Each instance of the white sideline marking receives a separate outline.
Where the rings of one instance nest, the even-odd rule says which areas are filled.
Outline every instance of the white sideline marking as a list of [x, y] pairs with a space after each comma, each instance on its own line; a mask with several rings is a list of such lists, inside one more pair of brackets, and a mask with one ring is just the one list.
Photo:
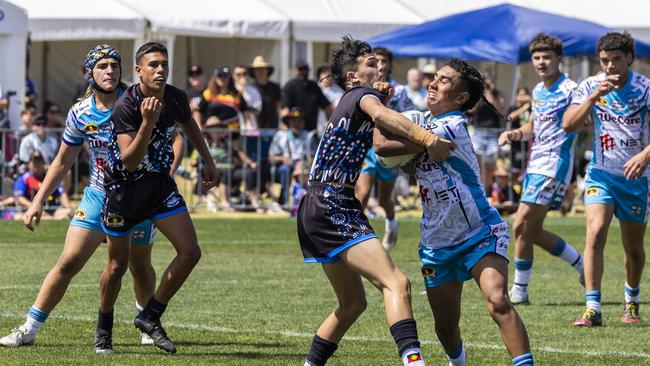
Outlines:
[[[167, 327], [174, 327], [184, 329], [201, 330], [219, 333], [245, 334], [252, 333], [260, 333], [273, 336], [281, 335], [281, 336], [301, 338], [312, 338], [314, 333], [308, 333], [285, 330], [286, 331], [269, 331], [249, 330], [240, 330], [218, 326], [214, 326], [202, 324], [166, 322]], [[565, 349], [552, 347], [534, 347], [533, 352], [541, 352], [567, 354], [573, 354], [591, 356], [613, 356], [633, 358], [642, 358], [646, 359], [650, 358], [650, 353], [640, 352], [610, 351], [594, 351]], [[380, 337], [350, 336], [345, 336], [344, 339], [348, 341], [380, 342], [393, 343], [392, 339]], [[463, 342], [469, 348], [495, 350], [505, 350], [504, 345], [499, 345], [469, 342]], [[91, 322], [95, 322], [97, 318], [89, 317], [58, 315], [49, 315], [52, 318], [69, 321]], [[7, 318], [24, 318], [26, 314], [21, 314], [9, 312], [0, 312], [0, 317]], [[431, 340], [420, 340], [424, 344], [433, 344], [437, 345], [440, 342]], [[115, 321], [115, 323], [126, 325], [132, 325], [131, 321]]]

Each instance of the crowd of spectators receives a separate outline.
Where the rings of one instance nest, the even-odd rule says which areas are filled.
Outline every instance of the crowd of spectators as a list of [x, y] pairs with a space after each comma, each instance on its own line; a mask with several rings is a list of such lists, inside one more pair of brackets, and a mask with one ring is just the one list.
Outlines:
[[[250, 64], [222, 65], [207, 71], [200, 65], [192, 65], [187, 72], [186, 90], [194, 119], [199, 125], [222, 174], [221, 185], [209, 192], [202, 192], [199, 184], [193, 184], [193, 206], [205, 205], [208, 211], [253, 210], [259, 212], [291, 211], [306, 187], [306, 177], [322, 131], [344, 91], [331, 80], [329, 65], [321, 65], [312, 75], [310, 65], [303, 59], [294, 64], [294, 77], [282, 87], [270, 79], [276, 68], [261, 55], [254, 58]], [[513, 211], [520, 193], [520, 182], [529, 146], [525, 142], [500, 148], [497, 143], [498, 133], [505, 128], [516, 128], [528, 121], [531, 108], [531, 97], [527, 88], [519, 88], [513, 105], [507, 108], [504, 95], [495, 86], [492, 70], [484, 69], [487, 88], [484, 97], [491, 105], [481, 102], [470, 113], [470, 131], [482, 173], [481, 179], [488, 195], [502, 211]], [[3, 187], [0, 204], [5, 217], [18, 216], [38, 188], [39, 179], [56, 155], [65, 118], [57, 103], [45, 101], [39, 114], [35, 106], [36, 93], [32, 82], [29, 96], [21, 112], [21, 126], [15, 131], [3, 130]], [[392, 77], [388, 81], [398, 86], [392, 102], [408, 105], [426, 113], [428, 88], [436, 72], [436, 65], [428, 64], [421, 68], [410, 68], [405, 76], [406, 84], [399, 86]], [[88, 167], [87, 154], [82, 154], [73, 173], [68, 175], [50, 206], [63, 209], [51, 211], [53, 217], [70, 214], [68, 194], [79, 194], [87, 181]], [[417, 194], [414, 181], [407, 176], [401, 176], [393, 195], [398, 206], [414, 206]], [[201, 162], [191, 146], [185, 146], [187, 161], [176, 173], [189, 184], [198, 181]], [[0, 124], [6, 120], [7, 103], [0, 92]], [[378, 55], [379, 62], [388, 55]], [[15, 185], [13, 193], [6, 192]]]

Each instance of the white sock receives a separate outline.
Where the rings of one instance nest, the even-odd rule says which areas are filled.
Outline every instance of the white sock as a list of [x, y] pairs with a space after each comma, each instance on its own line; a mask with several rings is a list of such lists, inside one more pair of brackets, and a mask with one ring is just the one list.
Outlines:
[[135, 306], [136, 308], [139, 313], [143, 311], [144, 309], [144, 307], [139, 304], [137, 300], [136, 299]]
[[449, 366], [466, 366], [466, 353], [464, 347], [463, 347], [460, 355], [458, 358], [452, 359], [447, 355], [448, 361], [449, 359]]
[[625, 301], [626, 303], [633, 302], [638, 304], [640, 301], [640, 286], [636, 288], [632, 288], [626, 281], [625, 286]]
[[22, 329], [27, 333], [33, 336], [34, 335], [39, 331], [41, 327], [44, 323], [43, 323], [31, 318], [32, 317], [26, 317], [26, 322], [22, 325]]
[[403, 365], [406, 366], [426, 366], [426, 365], [422, 356], [420, 348], [410, 348], [403, 352], [402, 357]]
[[528, 285], [532, 273], [532, 269], [524, 270], [515, 269], [514, 281], [512, 289], [518, 293], [527, 294], [528, 289]]
[[571, 265], [574, 269], [580, 273], [582, 273], [583, 269], [583, 259], [576, 249], [569, 244], [567, 242], [566, 245], [559, 257]]

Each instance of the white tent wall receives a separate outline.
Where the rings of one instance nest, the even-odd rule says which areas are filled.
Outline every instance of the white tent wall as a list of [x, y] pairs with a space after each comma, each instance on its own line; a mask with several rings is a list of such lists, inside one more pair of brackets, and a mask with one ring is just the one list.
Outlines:
[[1, 97], [5, 97], [7, 91], [12, 91], [17, 92], [15, 96], [9, 98], [9, 113], [8, 117], [12, 128], [17, 128], [20, 124], [20, 111], [25, 91], [26, 59], [27, 25], [27, 15], [24, 10], [14, 5], [2, 0], [0, 0], [0, 55], [2, 55], [2, 60], [0, 63], [0, 84], [3, 94]]
[[47, 99], [60, 105], [63, 111], [67, 111], [74, 103], [79, 88], [84, 81], [81, 69], [85, 57], [89, 50], [100, 43], [108, 43], [117, 49], [122, 57], [122, 80], [129, 84], [134, 73], [133, 40], [113, 40], [109, 41], [98, 39], [97, 40], [33, 42], [30, 51], [30, 59], [29, 74], [36, 86], [38, 95], [38, 104], [40, 108]]

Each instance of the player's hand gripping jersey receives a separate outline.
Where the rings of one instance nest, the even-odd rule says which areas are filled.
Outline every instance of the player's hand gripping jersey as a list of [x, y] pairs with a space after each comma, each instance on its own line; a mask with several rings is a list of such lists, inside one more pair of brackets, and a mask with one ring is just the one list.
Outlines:
[[534, 139], [527, 169], [527, 173], [535, 173], [561, 180], [567, 185], [570, 181], [572, 172], [574, 153], [575, 132], [565, 132], [562, 127], [562, 119], [566, 110], [571, 103], [571, 99], [577, 86], [577, 84], [562, 73], [557, 80], [548, 90], [541, 81], [533, 90], [533, 107]]
[[[650, 80], [644, 76], [629, 70], [626, 83], [620, 89], [612, 91], [598, 100], [592, 109], [592, 116], [594, 127], [594, 152], [591, 162], [591, 167], [613, 174], [623, 176], [625, 163], [645, 148], [648, 143], [648, 128], [646, 124], [646, 117], [650, 102]], [[592, 94], [606, 77], [606, 73], [602, 73], [588, 78], [581, 83], [572, 100], [572, 104], [580, 104]], [[648, 169], [642, 176], [649, 177]]]
[[192, 118], [187, 96], [183, 91], [170, 85], [166, 85], [162, 110], [151, 136], [144, 158], [135, 171], [130, 173], [125, 169], [121, 161], [121, 154], [117, 142], [117, 134], [132, 132], [137, 132], [143, 121], [140, 106], [144, 97], [138, 83], [129, 87], [116, 104], [111, 115], [114, 131], [113, 142], [110, 147], [109, 162], [107, 166], [106, 173], [111, 180], [121, 180], [126, 179], [137, 180], [147, 173], [156, 173], [164, 175], [168, 175], [174, 156], [171, 142], [176, 124], [182, 124]]
[[332, 115], [318, 147], [309, 178], [309, 184], [316, 182], [345, 184], [354, 187], [359, 176], [361, 167], [368, 151], [372, 144], [374, 122], [366, 113], [361, 110], [360, 103], [365, 98], [375, 98], [380, 101], [386, 96], [372, 88], [358, 86], [346, 91]]
[[[112, 132], [112, 124], [110, 120], [111, 110], [103, 111], [97, 109], [93, 95], [80, 101], [71, 108], [67, 116], [65, 129], [62, 138], [63, 142], [70, 146], [77, 146], [87, 142], [89, 148], [90, 162], [89, 184], [91, 188], [101, 192], [104, 192], [104, 170], [109, 158], [109, 149], [111, 145], [113, 137]], [[124, 91], [120, 91], [120, 96], [123, 92]]]
[[[507, 223], [503, 221], [497, 211], [489, 204], [480, 181], [479, 167], [467, 129], [467, 116], [459, 111], [453, 111], [433, 119], [428, 111], [425, 115], [424, 127], [436, 135], [453, 141], [457, 146], [450, 158], [440, 163], [431, 162], [425, 152], [415, 159], [416, 177], [420, 185], [420, 192], [423, 208], [421, 227], [421, 245], [428, 248], [442, 248], [456, 245], [473, 240], [480, 241], [493, 234], [497, 237], [497, 252], [501, 246], [504, 255], [507, 248], [509, 239]], [[499, 241], [502, 233], [503, 240]]]

